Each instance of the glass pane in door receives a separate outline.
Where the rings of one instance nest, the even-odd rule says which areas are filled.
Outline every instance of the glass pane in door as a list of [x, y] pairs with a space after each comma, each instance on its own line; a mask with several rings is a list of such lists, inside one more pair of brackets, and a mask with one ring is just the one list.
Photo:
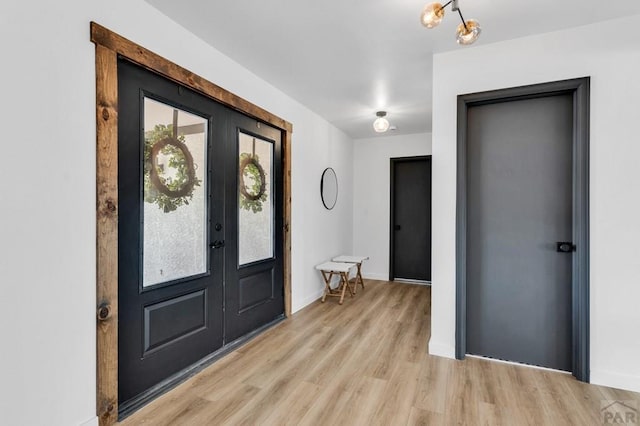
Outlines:
[[207, 167], [207, 119], [149, 98], [144, 98], [144, 110], [143, 225], [143, 287], [201, 274], [207, 272]]
[[273, 240], [274, 218], [273, 176], [273, 143], [269, 141], [239, 132], [239, 168], [238, 177], [239, 217], [238, 232], [239, 266], [265, 259], [272, 259], [274, 255]]

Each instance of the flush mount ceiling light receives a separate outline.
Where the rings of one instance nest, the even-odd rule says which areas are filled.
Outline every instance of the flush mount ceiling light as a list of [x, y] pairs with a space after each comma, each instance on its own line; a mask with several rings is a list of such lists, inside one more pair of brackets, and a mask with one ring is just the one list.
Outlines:
[[442, 20], [445, 14], [445, 9], [448, 5], [452, 4], [452, 11], [458, 13], [462, 22], [457, 28], [456, 34], [457, 36], [457, 43], [463, 45], [468, 45], [474, 43], [478, 38], [481, 32], [481, 28], [479, 24], [476, 20], [472, 19], [465, 21], [458, 5], [458, 0], [451, 0], [443, 5], [436, 2], [428, 4], [424, 7], [421, 16], [421, 24], [430, 29], [436, 27]]
[[373, 127], [376, 132], [381, 133], [385, 132], [389, 129], [390, 125], [388, 120], [384, 117], [388, 114], [384, 111], [379, 111], [375, 114], [378, 118], [373, 122]]

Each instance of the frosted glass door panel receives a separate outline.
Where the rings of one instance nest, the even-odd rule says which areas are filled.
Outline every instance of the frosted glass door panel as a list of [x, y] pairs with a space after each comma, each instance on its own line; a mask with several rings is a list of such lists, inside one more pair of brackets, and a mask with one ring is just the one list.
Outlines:
[[274, 215], [273, 178], [273, 143], [269, 141], [258, 138], [239, 132], [239, 188], [238, 192], [239, 200], [239, 222], [238, 226], [239, 266], [265, 259], [272, 259], [274, 255], [273, 242]]
[[208, 269], [207, 209], [207, 119], [145, 97], [144, 102], [144, 163], [143, 172], [144, 192], [143, 215], [143, 287], [206, 273]]

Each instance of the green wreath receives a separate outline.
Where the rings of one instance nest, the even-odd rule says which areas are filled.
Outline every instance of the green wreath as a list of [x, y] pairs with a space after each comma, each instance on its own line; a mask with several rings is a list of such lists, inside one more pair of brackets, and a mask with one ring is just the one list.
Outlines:
[[[191, 154], [185, 143], [185, 139], [183, 135], [174, 138], [173, 125], [157, 125], [145, 135], [144, 160], [144, 198], [145, 202], [157, 204], [165, 213], [175, 211], [178, 207], [189, 204], [193, 197], [194, 188], [201, 185], [201, 180], [196, 177], [195, 172], [196, 167]], [[169, 156], [168, 166], [176, 171], [174, 177], [162, 177], [163, 166], [157, 162], [159, 154]]]
[[[259, 162], [259, 158], [257, 155], [248, 153], [240, 153], [239, 176], [239, 188], [240, 194], [239, 201], [240, 207], [248, 211], [255, 213], [262, 211], [263, 206], [263, 202], [267, 200], [266, 185], [266, 179], [264, 170]], [[249, 184], [247, 184], [247, 178], [249, 178]]]

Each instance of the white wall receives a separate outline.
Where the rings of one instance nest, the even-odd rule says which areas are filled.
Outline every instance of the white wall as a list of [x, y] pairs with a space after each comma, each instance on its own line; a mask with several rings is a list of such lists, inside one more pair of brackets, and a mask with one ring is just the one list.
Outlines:
[[[293, 123], [293, 307], [297, 310], [319, 293], [323, 285], [312, 265], [334, 255], [351, 251], [351, 200], [353, 151], [351, 140], [320, 117], [216, 51], [141, 0], [115, 0], [107, 2], [78, 0], [59, 2], [30, 2], [4, 1], [0, 3], [0, 44], [4, 59], [0, 72], [4, 85], [0, 114], [2, 125], [2, 166], [0, 170], [0, 334], [0, 411], [4, 425], [75, 425], [95, 422], [95, 90], [94, 46], [89, 40], [89, 23], [92, 19]], [[325, 166], [334, 166], [340, 180], [341, 197], [335, 210], [325, 211], [319, 197], [319, 178]]]
[[388, 280], [389, 276], [389, 232], [390, 210], [390, 158], [418, 156], [431, 154], [431, 133], [359, 139], [354, 140], [354, 185], [353, 208], [353, 234], [354, 254], [370, 256], [370, 260], [363, 263], [363, 276], [373, 279]]
[[[293, 189], [293, 212], [292, 257], [294, 281], [293, 310], [295, 312], [320, 297], [324, 287], [320, 273], [312, 267], [340, 254], [352, 252], [352, 238], [351, 234], [353, 183], [353, 144], [349, 139], [336, 129], [318, 121], [302, 132], [301, 126], [294, 121], [294, 144], [296, 149], [293, 164], [297, 164], [294, 169], [292, 181]], [[338, 182], [338, 196], [335, 207], [331, 210], [324, 209], [320, 193], [320, 182], [323, 171], [329, 166], [335, 170]]]
[[591, 166], [590, 172], [591, 252], [591, 378], [594, 383], [640, 391], [640, 340], [639, 336], [640, 312], [637, 305], [640, 298], [640, 227], [637, 222], [640, 217], [640, 168], [638, 164], [640, 153], [637, 125], [640, 115], [640, 83], [638, 79], [640, 64], [640, 49], [637, 43], [636, 16], [573, 29], [439, 54], [434, 56], [433, 141], [433, 299], [431, 353], [450, 357], [454, 356], [455, 302], [455, 205], [456, 183], [456, 95], [585, 76], [591, 76]]

